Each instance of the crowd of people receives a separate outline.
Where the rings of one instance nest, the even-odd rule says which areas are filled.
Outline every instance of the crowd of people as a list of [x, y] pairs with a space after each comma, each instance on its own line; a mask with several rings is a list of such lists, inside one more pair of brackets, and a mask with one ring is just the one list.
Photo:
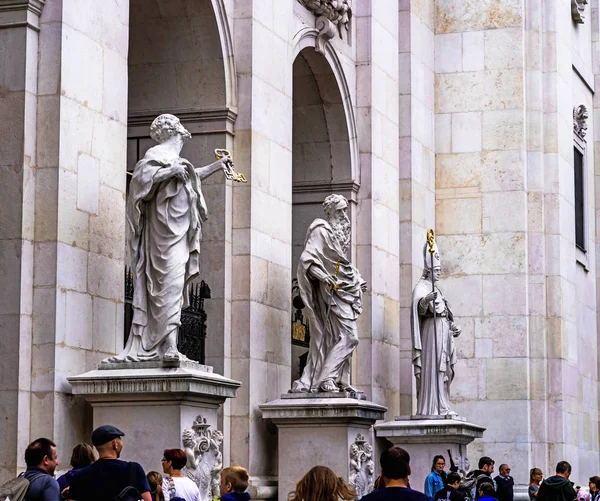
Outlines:
[[[25, 452], [26, 471], [18, 478], [27, 480], [28, 485], [23, 497], [24, 501], [114, 501], [142, 500], [147, 501], [201, 501], [198, 485], [182, 472], [187, 462], [187, 456], [182, 449], [166, 449], [161, 460], [162, 473], [155, 471], [145, 472], [140, 464], [119, 459], [124, 446], [124, 433], [114, 426], [104, 424], [93, 431], [91, 439], [98, 455], [97, 460], [93, 448], [85, 442], [74, 447], [70, 463], [73, 468], [55, 480], [54, 475], [59, 463], [56, 444], [47, 438], [40, 438], [29, 444]], [[244, 467], [232, 466], [221, 470], [219, 490], [219, 501], [250, 501], [250, 495], [246, 492], [249, 482], [249, 475]], [[17, 482], [11, 482], [16, 494], [22, 493], [22, 486]], [[6, 497], [12, 499], [11, 492]]]
[[[27, 470], [18, 478], [26, 480], [28, 485], [23, 497], [24, 501], [104, 501], [108, 500], [179, 501], [200, 501], [200, 492], [197, 484], [183, 473], [188, 458], [182, 449], [166, 449], [161, 460], [162, 472], [151, 471], [146, 474], [139, 463], [119, 460], [124, 444], [124, 433], [109, 424], [94, 429], [91, 438], [98, 455], [97, 459], [92, 447], [85, 443], [77, 445], [73, 450], [70, 463], [73, 468], [55, 480], [54, 475], [59, 462], [55, 443], [46, 438], [40, 438], [30, 443], [25, 452]], [[488, 456], [480, 457], [477, 470], [461, 475], [454, 466], [446, 473], [444, 456], [436, 455], [433, 459], [431, 471], [426, 477], [422, 493], [410, 486], [411, 466], [409, 452], [399, 447], [395, 446], [383, 451], [380, 458], [381, 475], [377, 478], [372, 492], [361, 498], [366, 501], [514, 501], [514, 481], [509, 464], [500, 464], [498, 475], [494, 476], [495, 461]], [[545, 478], [539, 468], [531, 468], [528, 494], [531, 501], [600, 501], [600, 476], [594, 476], [589, 479], [589, 491], [576, 486], [570, 481], [571, 465], [564, 460], [557, 463], [555, 475]], [[298, 482], [294, 492], [289, 495], [290, 501], [348, 501], [357, 499], [357, 494], [345, 481], [326, 466], [315, 466]], [[251, 501], [248, 492], [249, 478], [247, 470], [238, 465], [222, 469], [219, 490], [220, 501]]]

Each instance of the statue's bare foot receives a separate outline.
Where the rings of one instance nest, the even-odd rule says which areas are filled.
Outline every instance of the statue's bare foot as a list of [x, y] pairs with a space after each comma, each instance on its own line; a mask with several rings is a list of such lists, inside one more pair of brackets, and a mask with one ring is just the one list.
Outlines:
[[336, 383], [331, 379], [325, 379], [320, 385], [319, 389], [323, 392], [339, 392], [339, 389]]
[[357, 389], [352, 386], [348, 384], [346, 384], [340, 383], [340, 387], [342, 391], [345, 391], [355, 393], [362, 393], [362, 391]]
[[172, 361], [183, 360], [184, 356], [175, 348], [171, 347], [164, 353], [163, 357], [163, 361]]
[[298, 381], [294, 381], [290, 390], [289, 389], [289, 393], [307, 393], [310, 391], [300, 383]]

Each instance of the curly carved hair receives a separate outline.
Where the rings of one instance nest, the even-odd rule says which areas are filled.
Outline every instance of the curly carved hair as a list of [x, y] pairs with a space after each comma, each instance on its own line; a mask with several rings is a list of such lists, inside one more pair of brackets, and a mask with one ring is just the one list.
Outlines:
[[184, 137], [188, 140], [191, 136], [187, 130], [182, 126], [179, 119], [175, 116], [171, 114], [162, 114], [153, 121], [150, 127], [150, 135], [156, 142], [161, 143], [165, 141], [179, 133], [183, 132]]
[[342, 478], [337, 476], [332, 470], [324, 466], [315, 466], [298, 482], [294, 493], [290, 493], [289, 501], [337, 501], [340, 499], [348, 501], [356, 499], [357, 496], [354, 490], [347, 485]]

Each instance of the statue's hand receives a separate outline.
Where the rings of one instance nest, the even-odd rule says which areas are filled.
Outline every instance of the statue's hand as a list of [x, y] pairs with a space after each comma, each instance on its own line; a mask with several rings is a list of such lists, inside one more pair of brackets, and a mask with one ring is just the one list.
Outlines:
[[462, 330], [460, 326], [458, 324], [452, 323], [450, 327], [453, 337], [457, 337], [461, 334]]
[[328, 284], [331, 289], [336, 289], [338, 280], [337, 277], [333, 276], [334, 275], [329, 275], [326, 279], [326, 283]]
[[435, 300], [436, 299], [438, 294], [437, 291], [433, 291], [429, 293], [423, 298], [425, 302], [430, 302]]
[[366, 292], [368, 288], [368, 286], [367, 282], [362, 282], [360, 287], [362, 292]]
[[178, 164], [174, 166], [173, 167], [173, 176], [184, 181], [185, 182], [187, 182], [189, 178], [189, 175], [186, 168], [183, 164]]

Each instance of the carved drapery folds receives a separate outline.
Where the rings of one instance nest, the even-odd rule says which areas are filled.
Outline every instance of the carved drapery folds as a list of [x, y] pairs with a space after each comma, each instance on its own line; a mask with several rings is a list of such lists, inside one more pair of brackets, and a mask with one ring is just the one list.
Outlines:
[[345, 32], [348, 36], [350, 25], [350, 20], [352, 16], [351, 0], [298, 0], [303, 6], [313, 13], [317, 17], [315, 27], [319, 32], [317, 39], [315, 48], [318, 52], [323, 53], [325, 43], [330, 40], [337, 34], [343, 39]]
[[585, 8], [588, 3], [588, 0], [571, 0], [571, 8], [572, 18], [576, 23], [583, 24], [585, 20], [584, 14]]
[[375, 465], [373, 459], [373, 448], [366, 440], [363, 435], [357, 434], [355, 441], [350, 445], [349, 452], [349, 485], [356, 491], [358, 500], [373, 490]]
[[581, 104], [574, 107], [573, 110], [573, 129], [575, 133], [579, 138], [584, 139], [587, 133], [587, 120], [589, 116], [588, 111], [585, 105]]

